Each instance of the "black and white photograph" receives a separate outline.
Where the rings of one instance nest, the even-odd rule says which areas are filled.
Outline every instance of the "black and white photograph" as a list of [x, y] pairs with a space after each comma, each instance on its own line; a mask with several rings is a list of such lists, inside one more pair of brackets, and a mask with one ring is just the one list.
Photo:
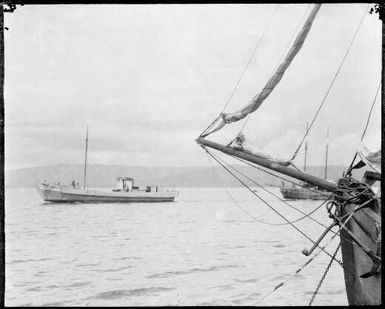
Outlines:
[[23, 3], [2, 0], [0, 14], [0, 57], [2, 153], [2, 206], [1, 217], [2, 305], [8, 307], [257, 306], [334, 306], [381, 305], [381, 153], [384, 107], [385, 5], [378, 3], [183, 3]]

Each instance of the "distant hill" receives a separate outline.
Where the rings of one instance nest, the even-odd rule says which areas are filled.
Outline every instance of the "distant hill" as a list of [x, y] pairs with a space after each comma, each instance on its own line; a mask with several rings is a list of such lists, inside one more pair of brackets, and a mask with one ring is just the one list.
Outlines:
[[[116, 176], [123, 176], [134, 177], [136, 185], [157, 185], [167, 187], [219, 187], [221, 186], [232, 187], [243, 186], [222, 167], [211, 168], [213, 167], [147, 167], [116, 165], [107, 165], [91, 164], [87, 168], [88, 187], [115, 187]], [[82, 185], [84, 172], [82, 165], [61, 165], [55, 165], [27, 168], [5, 171], [5, 187], [33, 187], [36, 183], [44, 180], [57, 182], [58, 180], [62, 184], [69, 184], [74, 180]], [[270, 185], [275, 186], [280, 185], [281, 180], [264, 172], [249, 166], [233, 165], [238, 169], [261, 185]], [[344, 166], [330, 166], [328, 169], [328, 179], [337, 180], [347, 168]], [[320, 166], [311, 166], [307, 168], [307, 172], [315, 176], [323, 178], [324, 168]], [[357, 172], [356, 178], [360, 179], [364, 173], [361, 170]], [[280, 176], [289, 179], [287, 176]]]

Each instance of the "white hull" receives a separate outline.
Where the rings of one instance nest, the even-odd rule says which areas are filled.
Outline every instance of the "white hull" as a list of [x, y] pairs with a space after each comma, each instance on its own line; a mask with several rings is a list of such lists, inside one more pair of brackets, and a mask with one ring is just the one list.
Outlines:
[[126, 203], [149, 202], [173, 202], [178, 194], [176, 191], [170, 191], [148, 192], [140, 190], [136, 190], [128, 192], [123, 191], [113, 192], [107, 192], [76, 188], [69, 186], [62, 186], [46, 184], [43, 183], [38, 186], [38, 191], [44, 201], [61, 203], [65, 202], [94, 203]]

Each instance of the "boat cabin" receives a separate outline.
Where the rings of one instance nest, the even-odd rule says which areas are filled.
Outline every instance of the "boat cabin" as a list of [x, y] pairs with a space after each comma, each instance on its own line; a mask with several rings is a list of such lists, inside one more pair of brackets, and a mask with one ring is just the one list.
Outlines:
[[132, 191], [133, 189], [134, 183], [134, 179], [129, 177], [117, 177], [116, 184], [116, 190], [119, 191]]
[[114, 192], [123, 191], [130, 192], [134, 191], [153, 192], [159, 192], [158, 186], [143, 186], [145, 187], [134, 186], [134, 179], [129, 177], [117, 177], [116, 184], [116, 188], [113, 189]]
[[156, 186], [147, 186], [146, 188], [146, 192], [158, 192], [158, 187]]

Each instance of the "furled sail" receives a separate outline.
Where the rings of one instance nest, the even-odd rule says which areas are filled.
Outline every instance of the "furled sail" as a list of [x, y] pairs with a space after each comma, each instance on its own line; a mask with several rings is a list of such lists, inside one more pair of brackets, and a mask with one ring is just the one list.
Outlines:
[[371, 148], [367, 145], [363, 143], [362, 143], [358, 149], [358, 153], [364, 163], [379, 173], [381, 173], [381, 148], [379, 147], [376, 149]]
[[268, 81], [263, 90], [256, 95], [251, 101], [250, 103], [237, 112], [229, 113], [221, 113], [220, 115], [213, 123], [202, 135], [202, 137], [208, 136], [210, 134], [219, 130], [227, 124], [241, 120], [249, 114], [257, 110], [265, 99], [269, 96], [272, 91], [282, 78], [285, 72], [301, 48], [311, 28], [313, 22], [320, 8], [321, 4], [315, 4], [302, 29], [297, 36], [293, 45], [282, 62]]
[[246, 141], [246, 137], [245, 136], [241, 131], [236, 137], [228, 146], [234, 148], [232, 149], [240, 150], [244, 152], [249, 153], [255, 156], [269, 160], [269, 161], [281, 164], [287, 166], [291, 164], [291, 160], [287, 159], [274, 158], [268, 154], [267, 154], [256, 149], [253, 145]]

